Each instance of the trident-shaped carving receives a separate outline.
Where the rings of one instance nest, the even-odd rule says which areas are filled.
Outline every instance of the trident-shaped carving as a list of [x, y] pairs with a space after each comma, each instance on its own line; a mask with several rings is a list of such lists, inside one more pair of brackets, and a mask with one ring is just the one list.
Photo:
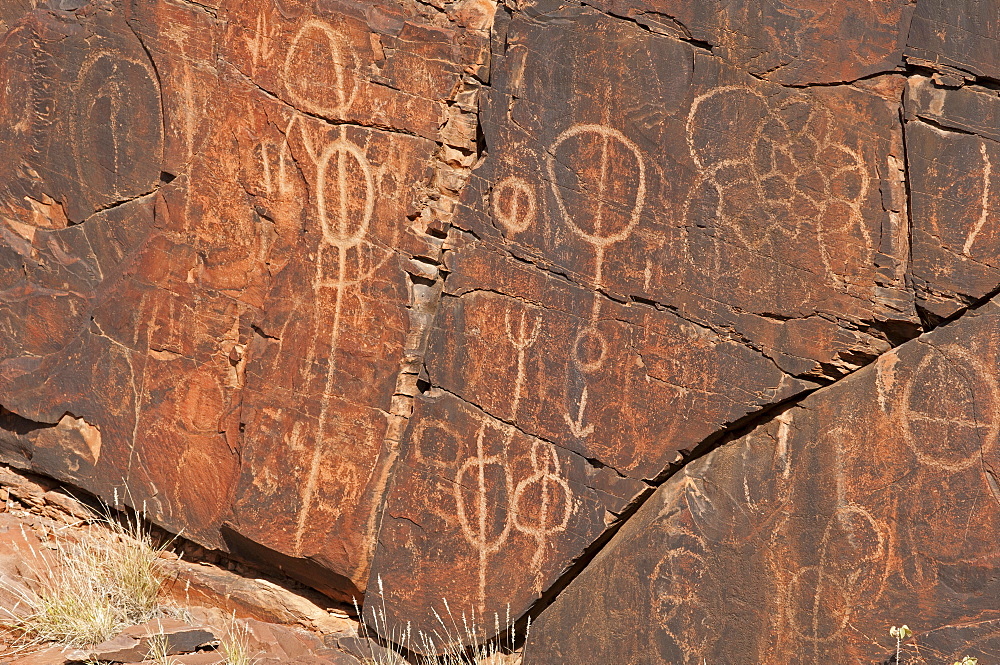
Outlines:
[[526, 350], [536, 343], [541, 329], [541, 314], [535, 316], [529, 330], [527, 309], [521, 312], [518, 325], [515, 330], [512, 325], [510, 308], [504, 313], [506, 337], [516, 351], [517, 355], [515, 384], [511, 407], [511, 418], [515, 420], [525, 380], [525, 362]]

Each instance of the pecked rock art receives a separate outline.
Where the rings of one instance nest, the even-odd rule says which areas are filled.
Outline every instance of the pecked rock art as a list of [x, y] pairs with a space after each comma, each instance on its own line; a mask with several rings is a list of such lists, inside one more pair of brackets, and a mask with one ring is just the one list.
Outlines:
[[[483, 126], [491, 152], [473, 177], [457, 214], [442, 301], [428, 343], [425, 368], [432, 391], [419, 399], [372, 568], [392, 617], [428, 629], [434, 621], [419, 619], [436, 600], [412, 584], [419, 561], [431, 568], [419, 577], [449, 576], [452, 603], [486, 616], [525, 612], [622, 512], [714, 434], [752, 415], [861, 366], [889, 348], [899, 330], [912, 330], [918, 319], [904, 282], [909, 242], [903, 216], [883, 199], [887, 189], [902, 191], [886, 170], [903, 159], [897, 109], [878, 91], [851, 88], [791, 90], [752, 78], [685, 42], [650, 32], [585, 7], [548, 13], [544, 22], [519, 14], [501, 28], [506, 47], [484, 104]], [[446, 403], [464, 404], [518, 433], [489, 455], [492, 464], [508, 466], [534, 451], [533, 437], [572, 454], [602, 473], [613, 470], [621, 482], [603, 520], [595, 513], [585, 531], [561, 531], [548, 535], [550, 546], [526, 568], [547, 583], [510, 587], [511, 570], [524, 570], [514, 520], [489, 543], [467, 538], [460, 503], [414, 501], [418, 488], [440, 482], [465, 486], [465, 458], [432, 460], [416, 450], [428, 410]], [[481, 425], [450, 419], [449, 435], [470, 451]], [[902, 79], [888, 77], [893, 94], [902, 94]], [[620, 85], [635, 93], [619, 97]]]
[[[1000, 309], [992, 302], [963, 319], [898, 347], [844, 382], [809, 397], [743, 437], [693, 463], [668, 481], [535, 624], [528, 649], [534, 663], [598, 663], [613, 658], [642, 663], [751, 662], [882, 662], [896, 647], [885, 628], [906, 618], [918, 637], [906, 656], [926, 663], [994, 652], [997, 638], [993, 593], [1000, 494], [994, 474], [1000, 418], [1000, 388], [996, 371]], [[612, 628], [620, 620], [631, 626], [628, 637]]]
[[[389, 498], [374, 566], [392, 602], [385, 617], [390, 621], [409, 620], [420, 626], [433, 626], [435, 612], [447, 612], [442, 602], [445, 598], [451, 607], [493, 620], [493, 612], [506, 613], [494, 600], [541, 593], [574, 558], [604, 531], [607, 525], [642, 487], [641, 483], [620, 476], [610, 469], [594, 469], [584, 458], [526, 433], [446, 394], [435, 400], [420, 403], [408, 440], [410, 449]], [[395, 592], [396, 581], [405, 575], [412, 580], [408, 594]], [[516, 575], [497, 573], [510, 566], [519, 571]], [[435, 588], [433, 600], [424, 596], [430, 587]], [[443, 567], [451, 571], [446, 579], [441, 577]], [[433, 560], [426, 553], [436, 547]]]
[[910, 170], [913, 228], [913, 277], [916, 285], [918, 305], [931, 317], [940, 319], [949, 317], [994, 291], [1000, 283], [996, 229], [998, 210], [996, 165], [1000, 156], [1000, 134], [995, 127], [1000, 103], [993, 91], [976, 87], [949, 90], [936, 86], [930, 77], [914, 77], [909, 80], [905, 107], [907, 119], [906, 130]]
[[[483, 617], [480, 639], [495, 633], [491, 615], [540, 618], [536, 641], [548, 662], [746, 662], [886, 659], [881, 622], [904, 621], [891, 608], [930, 608], [921, 641], [940, 655], [995, 640], [986, 598], [995, 574], [991, 551], [974, 537], [992, 535], [995, 376], [992, 298], [998, 287], [995, 222], [999, 163], [992, 7], [903, 0], [745, 2], [622, 0], [579, 2], [271, 0], [12, 0], [0, 12], [0, 461], [54, 477], [106, 499], [124, 495], [159, 524], [231, 556], [281, 570], [333, 597], [385, 608], [388, 628], [434, 629], [445, 598], [454, 612]], [[603, 656], [620, 625], [634, 625], [621, 658]]]
[[330, 9], [312, 2], [198, 3], [161, 0], [151, 3], [85, 2], [3, 9], [7, 30], [0, 47], [3, 177], [0, 206], [3, 221], [0, 400], [13, 426], [2, 435], [4, 460], [71, 482], [102, 497], [126, 496], [159, 523], [213, 548], [283, 568], [336, 597], [361, 594], [401, 427], [409, 413], [408, 387], [416, 377], [403, 371], [422, 353], [420, 321], [431, 313], [427, 286], [411, 283], [409, 261], [419, 255], [432, 267], [441, 242], [426, 231], [448, 219], [443, 209], [470, 163], [451, 166], [438, 158], [443, 148], [474, 156], [476, 131], [465, 119], [479, 84], [467, 75], [484, 57], [491, 4], [467, 4], [462, 12], [412, 12], [399, 5]]

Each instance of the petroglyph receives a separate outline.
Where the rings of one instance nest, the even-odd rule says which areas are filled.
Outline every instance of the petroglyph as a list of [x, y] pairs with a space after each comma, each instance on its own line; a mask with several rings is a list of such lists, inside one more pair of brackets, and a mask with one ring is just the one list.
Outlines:
[[516, 417], [525, 381], [525, 367], [526, 351], [537, 342], [541, 328], [541, 313], [534, 315], [529, 331], [528, 320], [529, 311], [526, 307], [520, 314], [518, 324], [515, 328], [512, 324], [512, 313], [510, 309], [505, 310], [504, 317], [506, 337], [514, 348], [517, 354], [515, 382], [511, 408], [512, 418]]
[[[735, 248], [772, 255], [781, 244], [797, 240], [802, 230], [815, 224], [816, 239], [829, 280], [840, 285], [854, 271], [870, 263], [875, 242], [864, 218], [862, 207], [869, 194], [871, 175], [860, 153], [832, 137], [834, 122], [831, 111], [813, 101], [794, 96], [774, 107], [759, 92], [738, 86], [726, 86], [697, 97], [692, 104], [686, 123], [688, 150], [699, 172], [684, 205], [686, 244], [689, 262], [699, 271], [720, 271], [738, 277], [747, 265], [733, 253]], [[701, 256], [689, 230], [705, 223], [691, 218], [708, 208], [723, 231], [712, 238], [714, 257]], [[717, 141], [719, 117], [735, 123], [731, 131], [746, 138], [738, 150]], [[847, 238], [861, 238], [862, 244], [846, 242]]]
[[618, 130], [598, 124], [577, 124], [562, 132], [547, 152], [547, 170], [559, 212], [566, 228], [592, 247], [594, 252], [594, 297], [589, 322], [582, 327], [575, 338], [567, 370], [564, 419], [574, 437], [582, 439], [592, 435], [594, 426], [585, 424], [588, 393], [585, 377], [601, 369], [608, 354], [608, 341], [596, 326], [600, 316], [602, 297], [598, 291], [602, 286], [605, 255], [610, 247], [629, 238], [639, 223], [646, 199], [646, 173], [645, 158], [637, 145]]
[[957, 472], [980, 463], [984, 455], [991, 453], [996, 446], [1000, 424], [997, 414], [998, 403], [998, 384], [992, 372], [980, 365], [981, 361], [967, 351], [954, 345], [929, 349], [904, 387], [898, 416], [905, 440], [921, 463], [936, 469]]
[[[709, 636], [699, 634], [688, 626], [700, 624], [706, 616], [699, 590], [711, 580], [711, 567], [708, 559], [709, 547], [702, 536], [686, 527], [672, 528], [662, 536], [652, 538], [650, 547], [666, 550], [653, 568], [649, 583], [651, 624], [658, 634], [656, 642], [661, 662], [695, 663], [687, 654], [704, 654], [712, 640]], [[685, 478], [685, 485], [689, 491], [699, 492], [692, 478]], [[667, 546], [660, 544], [661, 537], [665, 541], [674, 541], [677, 545]]]
[[345, 261], [348, 250], [355, 248], [365, 239], [371, 222], [375, 203], [375, 186], [371, 165], [363, 151], [347, 139], [342, 131], [342, 135], [327, 146], [317, 161], [316, 190], [317, 206], [324, 244], [337, 249], [338, 253], [337, 268], [338, 273], [335, 279], [324, 277], [322, 268], [317, 269], [320, 274], [318, 286], [331, 286], [339, 289], [356, 282], [347, 280]]
[[[295, 547], [300, 548], [306, 530], [323, 459], [328, 450], [325, 438], [330, 424], [330, 396], [335, 393], [337, 358], [342, 330], [345, 302], [348, 289], [361, 283], [389, 258], [390, 250], [385, 250], [381, 261], [365, 267], [363, 261], [349, 262], [349, 251], [359, 250], [368, 233], [374, 211], [376, 193], [372, 167], [364, 151], [347, 139], [346, 128], [341, 126], [339, 136], [321, 149], [317, 149], [304, 127], [302, 131], [303, 142], [316, 168], [315, 186], [317, 213], [320, 225], [321, 239], [317, 254], [313, 289], [321, 302], [328, 289], [333, 291], [333, 309], [329, 332], [327, 368], [314, 444], [295, 534]], [[312, 334], [312, 341], [306, 355], [307, 359], [314, 357], [319, 331]], [[349, 265], [356, 265], [359, 271], [349, 275]]]
[[306, 111], [319, 115], [341, 117], [353, 104], [357, 89], [353, 72], [359, 68], [359, 60], [349, 45], [330, 24], [318, 19], [311, 19], [304, 22], [292, 40], [285, 59], [283, 72], [287, 93], [294, 104]]
[[[601, 257], [606, 248], [629, 237], [638, 223], [645, 203], [646, 189], [645, 160], [637, 145], [616, 129], [596, 124], [579, 124], [571, 127], [558, 136], [548, 151], [546, 161], [550, 181], [560, 214], [568, 229], [594, 247]], [[574, 182], [563, 184], [564, 178], [557, 165], [570, 169]], [[600, 285], [600, 260], [598, 260], [595, 281]]]
[[256, 20], [256, 29], [251, 36], [244, 36], [243, 40], [251, 56], [251, 72], [255, 72], [259, 64], [271, 62], [276, 51], [276, 41], [280, 36], [280, 32], [269, 18], [269, 14], [261, 11]]
[[87, 58], [81, 67], [76, 84], [76, 110], [70, 117], [72, 147], [80, 180], [106, 197], [124, 197], [137, 194], [142, 189], [151, 185], [159, 173], [158, 162], [163, 142], [163, 128], [160, 111], [160, 91], [155, 74], [148, 63], [117, 53], [97, 51]]
[[[509, 433], [497, 453], [487, 454], [485, 439], [488, 429], [495, 429], [493, 425], [483, 418], [476, 436], [476, 455], [467, 459], [459, 469], [456, 478], [455, 494], [458, 518], [463, 535], [478, 553], [479, 561], [479, 600], [481, 609], [485, 604], [487, 568], [489, 556], [500, 551], [506, 540], [512, 526], [509, 511], [503, 510], [501, 526], [491, 522], [489, 512], [490, 504], [489, 497], [495, 494], [487, 488], [488, 471], [502, 478], [502, 482], [497, 484], [497, 488], [503, 488], [505, 500], [513, 495], [513, 480], [506, 464], [506, 445], [509, 440]], [[476, 493], [472, 511], [466, 505], [465, 496], [468, 486]], [[470, 473], [474, 476], [470, 485], [466, 485]]]
[[[373, 245], [368, 239], [375, 211], [378, 175], [364, 150], [348, 137], [346, 125], [332, 131], [292, 111], [279, 143], [261, 143], [260, 150], [264, 191], [286, 198], [297, 191], [295, 178], [306, 177], [307, 190], [314, 193], [315, 217], [319, 227], [319, 242], [314, 255], [315, 271], [311, 284], [318, 305], [312, 317], [312, 329], [299, 370], [302, 381], [310, 381], [319, 362], [316, 354], [322, 349], [326, 354], [320, 410], [296, 521], [294, 548], [299, 551], [308, 526], [311, 512], [318, 503], [317, 493], [327, 456], [332, 449], [328, 442], [337, 410], [331, 406], [331, 397], [337, 394], [337, 359], [341, 344], [341, 335], [350, 315], [355, 321], [364, 318], [365, 302], [356, 291], [393, 255], [390, 247]], [[333, 102], [311, 105], [303, 99], [296, 100], [304, 109], [319, 113], [346, 110], [353, 101], [353, 88], [344, 71], [336, 34], [330, 25], [312, 19], [302, 26], [288, 52], [285, 69], [294, 68], [299, 76], [303, 76], [304, 51], [319, 44], [333, 55]], [[310, 170], [294, 164], [291, 142], [298, 139]], [[289, 78], [289, 94], [319, 96], [323, 91], [295, 87], [294, 78]]]
[[989, 205], [991, 194], [992, 165], [987, 152], [987, 147], [985, 142], [980, 143], [980, 150], [983, 161], [983, 190], [981, 200], [981, 210], [980, 215], [973, 229], [968, 236], [963, 248], [963, 253], [967, 256], [971, 256], [970, 251], [977, 237], [987, 222], [989, 215]]
[[[787, 552], [792, 556], [804, 557], [814, 562], [797, 569], [787, 581], [785, 598], [782, 603], [789, 624], [795, 632], [796, 639], [807, 643], [796, 648], [811, 650], [811, 662], [823, 662], [824, 645], [836, 644], [850, 624], [853, 614], [878, 605], [885, 587], [888, 567], [887, 527], [878, 520], [868, 508], [852, 503], [846, 499], [838, 500], [837, 507], [828, 519], [814, 556], [804, 552]], [[781, 568], [786, 565], [779, 559], [773, 562], [775, 579], [780, 579], [786, 574]], [[794, 543], [793, 526], [785, 524], [788, 530], [784, 535]], [[832, 446], [844, 444], [831, 441]]]
[[515, 488], [511, 502], [511, 513], [514, 525], [520, 532], [532, 536], [536, 542], [536, 550], [531, 561], [531, 567], [536, 576], [536, 591], [541, 591], [539, 575], [542, 569], [547, 543], [552, 536], [565, 530], [572, 514], [573, 494], [568, 482], [562, 477], [558, 456], [551, 446], [535, 438], [532, 444], [530, 456], [533, 473], [519, 482]]
[[537, 199], [533, 186], [529, 184], [522, 178], [515, 176], [509, 176], [498, 183], [492, 193], [493, 212], [496, 219], [511, 233], [522, 233], [532, 226], [536, 219], [537, 213]]
[[[517, 480], [512, 472], [521, 456], [515, 437], [523, 437], [514, 426], [493, 419], [483, 414], [477, 414], [474, 419], [479, 422], [475, 451], [461, 463], [455, 477], [454, 489], [459, 524], [463, 537], [478, 554], [478, 602], [481, 610], [487, 603], [486, 587], [491, 556], [498, 554], [509, 543], [512, 531], [527, 535], [536, 542], [529, 568], [540, 585], [546, 550], [552, 536], [565, 530], [574, 511], [573, 492], [563, 475], [556, 450], [548, 443], [531, 437], [530, 460], [531, 472]], [[503, 311], [505, 337], [516, 356], [516, 373], [513, 379], [510, 419], [516, 422], [526, 383], [526, 354], [538, 341], [542, 333], [542, 315], [533, 307], [512, 305]], [[427, 427], [423, 426], [414, 440], [419, 449]], [[434, 423], [433, 430], [446, 426]], [[458, 432], [448, 431], [457, 438]]]

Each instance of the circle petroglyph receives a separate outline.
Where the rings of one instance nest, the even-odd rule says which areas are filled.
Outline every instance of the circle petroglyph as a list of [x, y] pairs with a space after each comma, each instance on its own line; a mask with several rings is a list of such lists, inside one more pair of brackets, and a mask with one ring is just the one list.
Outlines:
[[101, 51], [93, 54], [84, 62], [77, 79], [76, 111], [71, 117], [71, 142], [81, 182], [106, 197], [130, 195], [143, 190], [158, 177], [163, 137], [160, 103], [160, 94], [155, 75], [148, 64], [120, 54]]
[[1000, 427], [997, 416], [998, 386], [994, 375], [966, 350], [953, 346], [930, 348], [903, 389], [900, 417], [905, 440], [921, 463], [928, 466], [949, 471], [961, 471], [978, 463], [995, 448]]
[[510, 233], [522, 233], [532, 226], [537, 216], [537, 199], [534, 188], [523, 179], [516, 176], [508, 176], [499, 182], [492, 192], [492, 205], [494, 216], [499, 223]]
[[301, 26], [292, 41], [286, 56], [283, 73], [289, 97], [299, 107], [309, 112], [321, 115], [340, 115], [347, 111], [354, 101], [356, 86], [351, 77], [351, 69], [357, 69], [357, 60], [353, 52], [331, 25], [318, 19], [310, 19]]
[[595, 248], [603, 248], [628, 238], [638, 223], [644, 206], [646, 193], [646, 176], [644, 158], [638, 146], [618, 130], [597, 124], [579, 124], [571, 127], [558, 136], [548, 151], [547, 170], [560, 214], [570, 230]]
[[865, 602], [870, 606], [878, 601], [884, 591], [888, 569], [887, 528], [865, 507], [852, 504], [840, 505], [827, 524], [820, 547], [824, 569], [842, 582], [852, 601], [852, 606], [856, 608]]
[[653, 583], [652, 595], [653, 611], [661, 626], [666, 626], [677, 616], [679, 609], [698, 605], [697, 589], [705, 576], [707, 566], [703, 557], [687, 549], [681, 548], [671, 548], [655, 566], [652, 577]]
[[33, 43], [31, 31], [23, 27], [11, 29], [5, 37], [5, 50], [0, 55], [0, 117], [5, 118], [0, 128], [0, 135], [5, 146], [13, 146], [14, 137], [25, 138], [52, 122], [54, 118], [37, 113], [37, 109], [48, 102], [52, 92], [51, 86], [38, 85], [48, 67], [39, 50]]
[[590, 325], [581, 329], [574, 340], [571, 357], [575, 366], [584, 373], [591, 373], [601, 369], [608, 354], [608, 343], [603, 333]]

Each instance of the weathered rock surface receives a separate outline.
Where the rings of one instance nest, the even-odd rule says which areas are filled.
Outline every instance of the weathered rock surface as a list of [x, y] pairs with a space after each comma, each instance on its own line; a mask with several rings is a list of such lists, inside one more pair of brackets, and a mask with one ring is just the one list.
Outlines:
[[[755, 619], [732, 629], [764, 661], [884, 657], [875, 645], [888, 609], [927, 606], [930, 623], [973, 621], [967, 581], [994, 570], [947, 505], [925, 533], [917, 501], [933, 496], [929, 470], [969, 436], [989, 437], [958, 391], [992, 363], [992, 308], [973, 311], [1000, 288], [996, 224], [1000, 121], [995, 3], [888, 0], [745, 2], [698, 0], [490, 1], [414, 0], [15, 0], [0, 12], [0, 460], [145, 509], [158, 524], [210, 548], [280, 569], [336, 599], [367, 594], [366, 612], [385, 607], [385, 627], [433, 630], [446, 598], [456, 615], [476, 611], [483, 638], [493, 632], [493, 615], [519, 617], [561, 596], [542, 616], [534, 657], [594, 663], [609, 633], [595, 627], [592, 644], [559, 634], [572, 621], [596, 627], [626, 608], [634, 662], [745, 661], [700, 631], [702, 618], [730, 625], [722, 599], [737, 598]], [[946, 569], [936, 548], [949, 537], [976, 554]], [[930, 637], [945, 652], [974, 638]], [[990, 475], [955, 480], [991, 487]], [[567, 598], [608, 597], [584, 607]]]
[[[597, 0], [593, 5], [617, 16], [627, 17], [654, 33], [668, 34], [718, 51], [720, 55], [754, 75], [783, 84], [797, 85], [851, 81], [865, 76], [890, 70], [902, 63], [902, 53], [914, 6], [905, 0], [852, 1], [825, 3], [797, 0], [734, 3], [717, 0]], [[956, 10], [929, 10], [928, 14], [959, 14]]]
[[144, 624], [128, 628], [117, 636], [85, 651], [80, 659], [85, 661], [130, 663], [144, 661], [152, 649], [153, 640], [161, 640], [159, 647], [169, 656], [193, 652], [200, 647], [209, 645], [218, 641], [212, 632], [202, 627], [171, 619], [164, 618], [150, 621]]
[[968, 73], [995, 79], [1000, 78], [1000, 39], [996, 29], [1000, 22], [1000, 8], [996, 3], [971, 0], [918, 0], [907, 39], [906, 55], [909, 60], [917, 62], [956, 68]]
[[[3, 8], [8, 31], [0, 47], [3, 245], [0, 249], [0, 396], [5, 412], [4, 460], [77, 484], [103, 497], [123, 496], [165, 526], [213, 547], [270, 558], [329, 593], [357, 594], [364, 587], [379, 508], [408, 399], [394, 397], [400, 368], [419, 347], [420, 332], [408, 322], [423, 293], [410, 287], [408, 257], [433, 257], [440, 241], [424, 232], [444, 215], [430, 206], [452, 195], [475, 151], [475, 127], [467, 117], [474, 108], [477, 84], [469, 75], [487, 55], [485, 36], [493, 5], [469, 0], [443, 11], [401, 3], [213, 2], [86, 2]], [[438, 158], [445, 145], [465, 163], [453, 168]]]
[[888, 349], [898, 333], [916, 329], [917, 316], [905, 284], [908, 243], [902, 175], [903, 147], [898, 111], [903, 79], [891, 75], [872, 88], [837, 87], [796, 90], [757, 80], [698, 47], [586, 8], [566, 8], [535, 16], [532, 9], [496, 25], [492, 78], [481, 119], [490, 156], [474, 174], [455, 220], [445, 264], [449, 274], [425, 359], [429, 381], [448, 396], [422, 398], [411, 424], [406, 455], [391, 494], [372, 574], [385, 584], [387, 605], [401, 622], [430, 611], [425, 580], [447, 579], [448, 600], [461, 599], [487, 615], [522, 612], [657, 478], [711, 436], [745, 417], [854, 369]]
[[997, 649], [997, 539], [1000, 535], [1000, 491], [995, 470], [1000, 464], [997, 442], [1000, 424], [1000, 305], [993, 301], [980, 310], [883, 355], [874, 365], [786, 410], [767, 424], [689, 465], [663, 485], [608, 546], [537, 621], [527, 648], [531, 663], [604, 663], [799, 662], [820, 663], [883, 662], [895, 651], [887, 626], [908, 622], [926, 659], [906, 662], [952, 662], [967, 654], [983, 658]]
[[908, 84], [906, 107], [906, 135], [912, 207], [913, 233], [912, 243], [913, 277], [917, 290], [918, 304], [933, 317], [946, 318], [993, 292], [1000, 284], [1000, 238], [996, 224], [1000, 173], [994, 173], [994, 165], [1000, 157], [1000, 99], [994, 90], [973, 86], [952, 90], [935, 86], [930, 78], [912, 77]]

